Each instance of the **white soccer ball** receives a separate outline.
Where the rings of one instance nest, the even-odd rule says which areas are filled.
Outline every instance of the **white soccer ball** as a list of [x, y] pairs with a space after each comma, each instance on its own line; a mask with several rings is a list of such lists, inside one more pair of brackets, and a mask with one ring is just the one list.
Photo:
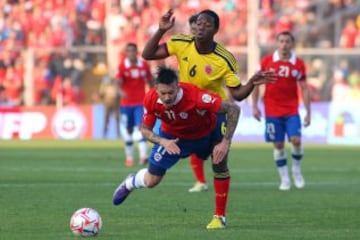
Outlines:
[[81, 208], [76, 211], [72, 216], [70, 222], [70, 228], [74, 235], [81, 236], [95, 236], [100, 232], [102, 225], [102, 220], [100, 214], [95, 210], [91, 208]]

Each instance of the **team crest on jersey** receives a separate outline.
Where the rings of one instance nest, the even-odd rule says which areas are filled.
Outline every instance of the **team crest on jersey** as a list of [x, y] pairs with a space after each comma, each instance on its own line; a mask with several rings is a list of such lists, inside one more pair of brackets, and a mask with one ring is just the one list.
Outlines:
[[188, 113], [184, 112], [180, 112], [179, 114], [180, 118], [185, 119], [189, 118], [188, 117]]
[[291, 72], [292, 77], [296, 77], [298, 75], [298, 71], [295, 69], [294, 68]]
[[162, 155], [159, 153], [157, 151], [154, 155], [154, 160], [156, 161], [160, 161], [162, 159]]
[[202, 97], [202, 101], [205, 103], [210, 103], [212, 101], [212, 97], [208, 94], [203, 94]]
[[211, 65], [206, 65], [204, 68], [206, 74], [208, 74], [208, 75], [212, 73], [213, 71], [213, 69]]

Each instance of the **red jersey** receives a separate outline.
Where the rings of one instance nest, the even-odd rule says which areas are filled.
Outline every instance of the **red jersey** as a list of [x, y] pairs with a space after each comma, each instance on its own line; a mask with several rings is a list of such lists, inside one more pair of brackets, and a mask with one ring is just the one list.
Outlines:
[[138, 59], [136, 66], [132, 66], [129, 60], [126, 57], [119, 66], [118, 69], [118, 73], [117, 78], [123, 81], [122, 82], [120, 87], [125, 94], [125, 96], [121, 98], [120, 103], [121, 106], [130, 106], [143, 105], [143, 101], [145, 93], [146, 82], [150, 81], [152, 77], [148, 64], [144, 61]]
[[265, 56], [261, 61], [261, 70], [271, 70], [275, 72], [278, 76], [276, 82], [272, 84], [266, 84], [265, 87], [264, 103], [265, 109], [265, 116], [270, 117], [279, 117], [293, 115], [298, 114], [299, 101], [298, 94], [298, 87], [297, 83], [300, 81], [306, 81], [306, 73], [305, 66], [304, 62], [293, 53], [291, 55], [290, 59], [286, 61], [280, 60], [278, 52], [277, 51], [272, 54]]
[[182, 139], [191, 140], [202, 138], [208, 134], [215, 128], [216, 122], [216, 114], [219, 110], [221, 105], [221, 99], [219, 96], [200, 89], [194, 85], [186, 83], [180, 83], [180, 89], [175, 102], [174, 106], [169, 109], [165, 109], [164, 105], [159, 98], [155, 89], [151, 89], [146, 95], [144, 101], [144, 106], [145, 108], [143, 118], [143, 125], [153, 128], [157, 117], [161, 120], [161, 130], [168, 134]]

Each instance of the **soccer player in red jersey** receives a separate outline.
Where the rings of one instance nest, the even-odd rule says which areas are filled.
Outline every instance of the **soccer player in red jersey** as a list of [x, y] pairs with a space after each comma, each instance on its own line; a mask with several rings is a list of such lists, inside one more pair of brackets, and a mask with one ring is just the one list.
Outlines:
[[[148, 64], [137, 57], [137, 45], [133, 43], [128, 43], [125, 50], [126, 56], [124, 60], [119, 64], [117, 78], [119, 81], [120, 86], [123, 95], [120, 100], [121, 118], [121, 123], [126, 127], [127, 133], [124, 137], [125, 145], [125, 153], [126, 155], [125, 166], [133, 166], [133, 139], [132, 135], [135, 127], [140, 127], [142, 121], [143, 109], [143, 101], [146, 89], [146, 84], [151, 85], [152, 77]], [[140, 164], [145, 164], [147, 161], [147, 145], [145, 139], [140, 139], [138, 144], [140, 159]]]
[[[155, 89], [150, 90], [146, 95], [144, 101], [145, 110], [141, 132], [146, 140], [155, 143], [149, 159], [149, 167], [140, 170], [134, 174], [130, 174], [119, 186], [114, 192], [113, 201], [115, 205], [121, 204], [134, 189], [147, 187], [149, 188], [155, 187], [162, 179], [168, 169], [178, 162], [180, 158], [184, 158], [193, 153], [204, 159], [211, 155], [214, 164], [218, 164], [223, 161], [230, 148], [232, 137], [236, 128], [240, 112], [240, 108], [235, 104], [227, 101], [223, 101], [218, 95], [200, 89], [193, 84], [185, 83], [180, 83], [175, 71], [161, 66], [155, 82]], [[216, 134], [214, 130], [218, 125], [216, 113], [225, 112], [227, 119], [227, 127], [224, 133], [224, 136]], [[153, 130], [156, 119], [161, 119], [161, 125], [158, 135]], [[222, 225], [225, 228], [225, 217], [221, 217]]]
[[[310, 125], [311, 114], [309, 90], [306, 81], [306, 73], [304, 61], [295, 56], [293, 49], [295, 38], [290, 32], [282, 32], [277, 35], [277, 51], [266, 56], [261, 61], [261, 70], [269, 70], [277, 73], [277, 81], [272, 84], [265, 84], [264, 106], [265, 108], [265, 137], [267, 142], [273, 142], [274, 148], [274, 159], [277, 166], [281, 181], [279, 188], [281, 190], [289, 190], [291, 186], [288, 170], [286, 153], [284, 148], [285, 134], [292, 145], [291, 155], [293, 160], [292, 167], [292, 174], [295, 187], [299, 188], [303, 188], [305, 184], [301, 171], [300, 163], [303, 156], [303, 151], [301, 139], [301, 122], [298, 109], [299, 107], [298, 86], [300, 86], [303, 97], [304, 106], [306, 111], [305, 117], [303, 122], [305, 127]], [[261, 113], [258, 107], [259, 89], [255, 88], [253, 95], [253, 114], [256, 119], [260, 121], [261, 117]]]

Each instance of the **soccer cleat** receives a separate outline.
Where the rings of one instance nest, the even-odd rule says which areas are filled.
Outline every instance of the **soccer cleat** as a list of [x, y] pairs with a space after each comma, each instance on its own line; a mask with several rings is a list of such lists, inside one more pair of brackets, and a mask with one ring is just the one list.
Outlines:
[[121, 182], [119, 186], [115, 189], [113, 196], [113, 203], [114, 205], [118, 205], [122, 203], [128, 196], [131, 192], [131, 190], [128, 190], [126, 187], [126, 180], [129, 178], [133, 177], [136, 174], [129, 174], [125, 179], [125, 180]]
[[287, 191], [290, 190], [291, 186], [290, 181], [281, 181], [281, 183], [279, 187], [279, 190], [283, 191]]
[[293, 171], [293, 176], [294, 184], [296, 188], [300, 189], [304, 188], [305, 184], [305, 181], [300, 171], [295, 171], [294, 173]]
[[125, 166], [128, 167], [132, 167], [133, 165], [134, 164], [132, 159], [126, 159], [125, 162]]
[[206, 227], [206, 228], [211, 230], [214, 229], [224, 229], [226, 226], [226, 218], [224, 216], [214, 215], [212, 220], [211, 221]]
[[200, 192], [208, 190], [208, 186], [204, 183], [198, 182], [196, 182], [193, 187], [188, 190], [190, 192]]

